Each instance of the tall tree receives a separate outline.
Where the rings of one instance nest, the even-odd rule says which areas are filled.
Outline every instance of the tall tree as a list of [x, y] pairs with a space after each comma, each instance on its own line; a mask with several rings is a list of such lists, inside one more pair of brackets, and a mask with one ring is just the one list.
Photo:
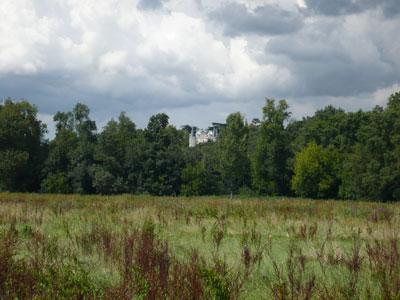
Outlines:
[[45, 168], [46, 177], [42, 183], [42, 190], [48, 192], [61, 192], [90, 193], [94, 192], [90, 170], [94, 162], [94, 152], [96, 140], [96, 123], [89, 118], [90, 110], [85, 104], [77, 103], [72, 112], [59, 112], [53, 117], [56, 124], [56, 137], [50, 144], [50, 149]]
[[77, 146], [78, 138], [74, 128], [73, 117], [72, 112], [65, 113], [63, 112], [57, 112], [53, 117], [56, 127], [56, 134], [54, 139], [50, 142], [48, 155], [44, 165], [44, 178], [42, 182], [42, 191], [52, 193], [71, 193], [73, 190], [71, 181], [69, 177], [69, 172], [71, 167], [72, 153]]
[[248, 127], [245, 123], [243, 117], [240, 113], [233, 113], [228, 116], [226, 120], [226, 127], [222, 129], [221, 135], [218, 141], [218, 146], [220, 162], [220, 172], [227, 191], [231, 193], [237, 192], [242, 187], [248, 186], [250, 183], [250, 163], [247, 156], [248, 134]]
[[89, 118], [90, 110], [85, 104], [77, 103], [72, 112], [75, 130], [78, 138], [77, 146], [72, 153], [71, 168], [69, 175], [71, 179], [74, 192], [82, 194], [93, 193], [94, 191], [90, 169], [94, 161], [94, 150], [97, 137], [96, 132], [97, 128], [95, 122]]
[[92, 168], [93, 184], [97, 192], [104, 194], [108, 194], [130, 192], [135, 192], [136, 188], [136, 183], [131, 181], [129, 171], [130, 167], [127, 163], [127, 156], [130, 147], [133, 147], [136, 139], [136, 125], [122, 112], [119, 117], [118, 121], [111, 120], [105, 127], [99, 136], [95, 152], [95, 164]]
[[351, 152], [347, 155], [342, 172], [342, 184], [340, 188], [340, 196], [344, 198], [358, 199], [362, 198], [380, 200], [398, 200], [400, 196], [400, 161], [399, 157], [400, 151], [399, 147], [400, 139], [399, 135], [400, 129], [400, 93], [395, 93], [389, 97], [387, 108], [377, 106], [372, 111], [365, 113], [367, 119], [357, 132], [357, 142], [353, 147]]
[[143, 189], [153, 195], [175, 195], [179, 193], [181, 182], [181, 172], [183, 167], [182, 152], [182, 147], [187, 146], [184, 132], [179, 131], [168, 123], [169, 117], [165, 114], [161, 113], [151, 117], [144, 133], [145, 140], [147, 144], [146, 151], [144, 155], [145, 160], [143, 167]]
[[400, 200], [400, 92], [398, 92], [393, 94], [389, 97], [387, 109], [385, 111], [385, 117], [389, 126], [390, 152], [387, 159], [387, 163], [383, 171], [384, 177], [387, 178], [387, 183], [384, 188], [387, 192], [386, 196], [391, 200]]
[[215, 142], [207, 142], [209, 143], [200, 144], [195, 147], [185, 147], [184, 154], [185, 167], [182, 171], [182, 180], [181, 193], [188, 196], [195, 195], [213, 195], [218, 194], [222, 191], [221, 184], [221, 175], [218, 167], [219, 159]]
[[288, 159], [290, 156], [290, 144], [289, 135], [285, 128], [285, 123], [289, 118], [291, 114], [288, 110], [288, 103], [284, 100], [280, 100], [276, 105], [274, 99], [266, 99], [266, 104], [263, 109], [263, 116], [252, 161], [253, 187], [258, 193], [274, 195], [278, 194], [281, 195], [286, 194], [290, 188], [290, 170], [288, 164]]
[[0, 190], [17, 191], [38, 191], [40, 184], [40, 176], [41, 170], [46, 148], [46, 143], [43, 138], [46, 131], [46, 127], [41, 121], [37, 119], [37, 108], [26, 101], [20, 101], [18, 102], [8, 97], [3, 104], [0, 104]]

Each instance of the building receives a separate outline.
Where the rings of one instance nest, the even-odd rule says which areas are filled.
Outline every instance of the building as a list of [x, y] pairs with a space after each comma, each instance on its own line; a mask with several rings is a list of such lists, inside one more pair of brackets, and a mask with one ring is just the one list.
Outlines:
[[189, 135], [189, 147], [195, 147], [197, 143], [196, 134], [196, 129], [193, 127]]
[[199, 144], [210, 142], [215, 142], [218, 138], [220, 134], [221, 129], [227, 125], [220, 123], [212, 123], [212, 127], [211, 125], [207, 130], [202, 129], [198, 130], [197, 129], [196, 127], [193, 127], [189, 136], [189, 147], [194, 147]]

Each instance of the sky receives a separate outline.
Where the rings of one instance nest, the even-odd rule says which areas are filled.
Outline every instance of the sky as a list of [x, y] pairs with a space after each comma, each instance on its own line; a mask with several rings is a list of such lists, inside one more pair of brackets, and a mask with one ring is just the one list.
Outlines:
[[0, 97], [25, 98], [38, 107], [41, 119], [49, 125], [50, 135], [54, 132], [52, 117], [56, 111], [70, 111], [77, 102], [88, 104], [100, 130], [111, 118], [117, 118], [122, 110], [140, 127], [145, 127], [150, 116], [160, 112], [168, 113], [171, 123], [178, 127], [185, 124], [207, 127], [211, 122], [223, 122], [229, 113], [240, 111], [249, 120], [260, 117], [265, 98], [286, 99], [295, 119], [312, 114], [318, 109], [330, 104], [348, 110], [369, 109], [377, 105], [385, 105], [388, 95], [400, 89], [400, 0], [157, 0], [0, 0]]

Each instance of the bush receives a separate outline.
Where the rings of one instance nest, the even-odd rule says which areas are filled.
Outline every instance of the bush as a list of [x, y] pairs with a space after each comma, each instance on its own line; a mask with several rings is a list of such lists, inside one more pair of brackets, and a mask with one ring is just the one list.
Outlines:
[[65, 173], [59, 172], [61, 173], [50, 174], [42, 181], [42, 185], [41, 188], [43, 192], [48, 193], [57, 193], [66, 194], [71, 192], [71, 188], [69, 184], [67, 179], [67, 175]]
[[337, 197], [339, 182], [337, 174], [338, 164], [338, 154], [332, 149], [326, 149], [314, 143], [311, 143], [303, 149], [303, 150], [296, 154], [294, 168], [294, 175], [292, 181], [292, 187], [298, 196], [316, 198], [333, 198]]

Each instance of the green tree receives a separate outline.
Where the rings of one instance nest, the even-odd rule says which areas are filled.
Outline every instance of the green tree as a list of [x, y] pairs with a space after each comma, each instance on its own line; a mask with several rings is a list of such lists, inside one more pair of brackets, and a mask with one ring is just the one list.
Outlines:
[[24, 151], [20, 151], [10, 150], [1, 150], [0, 153], [0, 191], [18, 191], [18, 186], [20, 178], [20, 174], [23, 174], [24, 171], [28, 162], [29, 156], [28, 152]]
[[42, 190], [45, 192], [57, 192], [61, 191], [65, 192], [86, 193], [90, 193], [94, 192], [91, 173], [91, 168], [94, 162], [94, 152], [96, 141], [96, 123], [90, 119], [89, 114], [90, 110], [85, 104], [77, 103], [72, 112], [57, 112], [54, 117], [56, 124], [56, 137], [50, 142], [49, 154], [45, 164], [45, 178], [42, 183]]
[[69, 172], [71, 168], [73, 150], [77, 147], [78, 141], [78, 136], [74, 129], [73, 116], [72, 112], [65, 113], [63, 112], [57, 112], [53, 117], [56, 127], [56, 134], [54, 139], [50, 142], [48, 155], [44, 165], [44, 178], [41, 185], [42, 192], [53, 193], [72, 193], [73, 191], [71, 180], [69, 177]]
[[67, 174], [63, 172], [58, 172], [54, 173], [49, 173], [43, 180], [41, 186], [42, 191], [44, 192], [58, 194], [64, 194], [71, 193], [71, 188], [69, 183], [68, 180]]
[[250, 163], [247, 156], [248, 134], [248, 128], [243, 119], [242, 115], [239, 113], [233, 113], [228, 116], [226, 120], [226, 127], [222, 129], [221, 135], [218, 141], [218, 149], [220, 161], [219, 167], [223, 182], [224, 182], [226, 190], [232, 193], [237, 192], [242, 187], [250, 185]]
[[74, 123], [75, 131], [77, 135], [78, 139], [77, 147], [73, 150], [71, 164], [72, 167], [69, 173], [69, 177], [71, 178], [73, 189], [75, 193], [85, 194], [94, 192], [94, 188], [92, 182], [91, 167], [94, 163], [94, 153], [97, 136], [96, 133], [96, 124], [89, 116], [90, 110], [87, 106], [81, 103], [77, 103], [72, 112]]
[[216, 142], [208, 142], [200, 144], [195, 147], [184, 147], [183, 158], [185, 167], [182, 172], [182, 180], [181, 193], [188, 196], [191, 195], [215, 195], [223, 192], [223, 186], [219, 166], [219, 155]]
[[41, 121], [37, 119], [37, 108], [26, 101], [21, 101], [17, 102], [9, 98], [2, 104], [0, 104], [0, 190], [15, 191], [38, 191], [40, 184], [40, 176], [42, 165], [46, 149], [46, 143], [43, 138], [46, 131], [46, 127]]
[[143, 172], [141, 181], [143, 182], [143, 190], [154, 195], [175, 195], [179, 194], [181, 183], [181, 172], [183, 167], [182, 152], [182, 148], [187, 145], [184, 133], [179, 131], [168, 123], [169, 117], [163, 113], [152, 116], [144, 133], [146, 145], [144, 156]]
[[388, 100], [388, 104], [385, 113], [384, 111], [389, 139], [388, 155], [387, 153], [385, 166], [382, 171], [382, 177], [386, 180], [385, 184], [383, 188], [385, 192], [384, 196], [389, 200], [400, 200], [400, 91], [391, 95]]
[[313, 116], [306, 117], [301, 121], [302, 125], [295, 142], [301, 149], [311, 142], [314, 142], [324, 147], [331, 145], [338, 148], [342, 147], [347, 143], [352, 143], [354, 140], [354, 135], [351, 134], [355, 132], [350, 126], [357, 126], [357, 124], [353, 118], [351, 123], [347, 122], [348, 114], [343, 110], [330, 105], [317, 111]]
[[294, 175], [292, 179], [292, 187], [296, 194], [302, 197], [321, 198], [333, 198], [337, 197], [337, 192], [339, 184], [338, 175], [338, 156], [334, 149], [326, 149], [312, 142], [301, 151], [296, 154], [294, 168]]
[[204, 166], [201, 162], [199, 162], [193, 165], [187, 165], [182, 171], [182, 181], [181, 192], [183, 195], [190, 196], [206, 195], [209, 191], [208, 181], [209, 177]]
[[400, 197], [400, 139], [400, 93], [395, 93], [389, 97], [388, 105], [385, 109], [381, 107], [375, 107], [372, 111], [365, 113], [366, 121], [362, 124], [357, 132], [357, 142], [346, 156], [341, 174], [342, 182], [340, 189], [340, 195], [342, 198], [355, 199], [361, 198], [379, 200], [398, 200]]
[[135, 192], [136, 188], [136, 182], [132, 182], [130, 175], [130, 166], [127, 162], [129, 150], [136, 142], [136, 125], [122, 112], [119, 117], [118, 121], [111, 120], [105, 127], [99, 136], [95, 151], [95, 164], [92, 169], [93, 184], [97, 192], [104, 194], [112, 194], [130, 192]]
[[281, 100], [276, 105], [274, 99], [267, 99], [266, 104], [263, 109], [263, 119], [260, 126], [256, 143], [256, 148], [252, 156], [252, 161], [253, 187], [258, 193], [274, 195], [278, 194], [282, 195], [287, 193], [290, 189], [289, 185], [290, 181], [290, 170], [288, 164], [288, 160], [290, 156], [290, 144], [289, 135], [285, 128], [285, 123], [289, 118], [291, 113], [288, 110], [288, 105], [285, 100]]

